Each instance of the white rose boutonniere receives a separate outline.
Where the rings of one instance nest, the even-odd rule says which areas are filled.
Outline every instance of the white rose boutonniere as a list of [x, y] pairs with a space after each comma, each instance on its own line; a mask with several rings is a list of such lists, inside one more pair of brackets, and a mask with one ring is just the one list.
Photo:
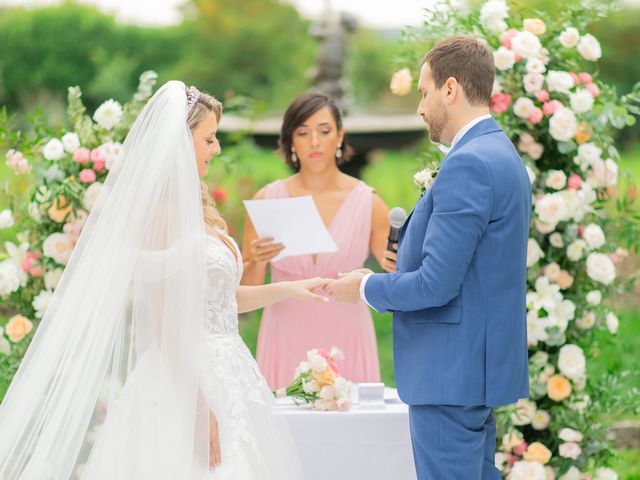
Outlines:
[[423, 193], [426, 193], [432, 185], [438, 173], [438, 168], [426, 168], [414, 174], [413, 179], [414, 183], [421, 189]]

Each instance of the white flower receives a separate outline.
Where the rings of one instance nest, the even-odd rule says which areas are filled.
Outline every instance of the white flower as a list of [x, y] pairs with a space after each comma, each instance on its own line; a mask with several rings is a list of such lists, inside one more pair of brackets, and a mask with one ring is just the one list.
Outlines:
[[3, 297], [8, 295], [18, 290], [21, 284], [18, 268], [13, 261], [9, 260], [0, 262], [0, 296]]
[[42, 318], [44, 315], [50, 303], [54, 293], [50, 290], [43, 290], [33, 299], [32, 304], [33, 308], [36, 310], [35, 317], [38, 318]]
[[483, 4], [480, 10], [480, 23], [488, 30], [498, 33], [508, 29], [504, 19], [508, 17], [509, 9], [507, 3], [503, 0], [490, 0]]
[[586, 246], [586, 242], [580, 239], [577, 239], [570, 244], [567, 248], [567, 253], [566, 251], [567, 256], [570, 260], [575, 262], [581, 259], [583, 255]]
[[618, 476], [616, 472], [613, 470], [608, 468], [602, 467], [601, 467], [597, 469], [596, 474], [594, 480], [618, 480]]
[[563, 47], [567, 48], [571, 48], [575, 47], [578, 43], [580, 39], [580, 34], [576, 28], [570, 27], [563, 31], [560, 35], [559, 40]]
[[529, 148], [527, 152], [529, 155], [534, 161], [539, 159], [542, 155], [544, 151], [544, 147], [541, 143], [535, 142], [529, 146]]
[[409, 68], [403, 68], [393, 74], [390, 84], [390, 88], [391, 92], [395, 95], [406, 95], [411, 92], [412, 84], [412, 77]]
[[597, 39], [591, 34], [585, 34], [580, 40], [577, 46], [577, 50], [584, 59], [595, 62], [602, 56], [601, 46]]
[[516, 57], [515, 53], [511, 50], [503, 46], [501, 46], [493, 53], [494, 57], [494, 61], [496, 68], [503, 71], [511, 69], [514, 65], [516, 61]]
[[433, 183], [435, 179], [433, 174], [434, 172], [430, 169], [426, 168], [416, 173], [413, 177], [413, 180], [416, 185], [425, 191], [429, 189]]
[[605, 161], [605, 175], [606, 185], [609, 187], [613, 187], [617, 185], [618, 177], [618, 166], [616, 162], [610, 158]]
[[121, 143], [113, 142], [107, 142], [100, 146], [99, 150], [103, 159], [105, 160], [105, 167], [108, 171], [111, 169], [121, 153], [123, 148]]
[[588, 292], [586, 296], [586, 300], [589, 305], [596, 306], [600, 304], [602, 300], [602, 295], [600, 291], [598, 290], [593, 290], [589, 292]]
[[589, 224], [584, 230], [582, 236], [586, 242], [588, 246], [592, 249], [597, 249], [601, 247], [605, 244], [605, 235], [602, 229], [599, 225], [595, 224]]
[[524, 119], [528, 119], [533, 111], [535, 106], [532, 100], [528, 98], [524, 97], [520, 97], [515, 101], [513, 108], [515, 115], [519, 117]]
[[552, 234], [551, 234], [549, 238], [550, 243], [553, 247], [558, 248], [562, 248], [564, 245], [564, 241], [561, 234], [557, 232], [556, 232]]
[[509, 476], [509, 480], [546, 480], [546, 475], [544, 467], [541, 463], [533, 461], [518, 461], [514, 463]]
[[537, 409], [535, 402], [527, 399], [520, 399], [516, 405], [516, 411], [511, 414], [511, 420], [513, 425], [520, 426], [526, 425], [530, 424], [534, 417]]
[[120, 122], [123, 112], [122, 108], [119, 103], [111, 99], [109, 99], [99, 106], [95, 112], [93, 118], [98, 124], [100, 126], [106, 130], [111, 130]]
[[336, 397], [341, 398], [349, 398], [351, 395], [351, 382], [347, 381], [344, 377], [337, 377], [333, 385], [334, 390]]
[[68, 132], [63, 136], [61, 140], [65, 150], [69, 153], [73, 154], [80, 146], [80, 142], [79, 138], [77, 134], [73, 132]]
[[552, 281], [556, 281], [560, 275], [561, 269], [558, 263], [554, 262], [552, 262], [544, 267], [544, 274], [548, 279]]
[[535, 219], [535, 224], [536, 230], [540, 233], [544, 235], [548, 234], [554, 231], [556, 227], [556, 225], [550, 225], [540, 221], [539, 219]]
[[91, 211], [93, 208], [96, 202], [102, 188], [102, 183], [98, 182], [94, 182], [86, 189], [83, 195], [83, 205], [86, 210]]
[[588, 172], [587, 177], [587, 181], [592, 187], [596, 188], [600, 188], [606, 186], [607, 181], [606, 174], [606, 164], [602, 159], [598, 159], [593, 161], [591, 165], [591, 171]]
[[575, 93], [570, 93], [570, 101], [571, 109], [576, 113], [584, 113], [590, 111], [592, 108], [594, 103], [594, 99], [591, 93], [585, 89], [577, 89]]
[[64, 269], [58, 268], [52, 270], [48, 270], [44, 275], [44, 280], [45, 288], [49, 290], [55, 290], [59, 282]]
[[544, 22], [540, 19], [536, 18], [528, 18], [523, 20], [523, 29], [532, 33], [538, 36], [544, 34], [546, 30], [546, 26]]
[[17, 276], [19, 280], [21, 286], [26, 286], [28, 278], [27, 274], [22, 268], [23, 263], [27, 253], [29, 249], [29, 243], [23, 242], [18, 246], [10, 242], [5, 242], [5, 248], [10, 259], [13, 263], [17, 270]]
[[612, 312], [609, 312], [606, 316], [606, 323], [607, 327], [611, 334], [615, 335], [617, 333], [619, 326], [619, 320], [617, 316]]
[[575, 466], [571, 466], [567, 472], [562, 476], [557, 480], [581, 480], [582, 477], [580, 472]]
[[43, 253], [44, 255], [53, 259], [59, 264], [66, 265], [72, 253], [73, 245], [68, 236], [63, 233], [53, 233], [43, 242]]
[[538, 318], [537, 310], [532, 310], [527, 313], [527, 337], [529, 346], [536, 346], [541, 341], [548, 341], [549, 335], [546, 329], [553, 326], [549, 318], [549, 317]]
[[14, 219], [11, 210], [7, 209], [6, 209], [1, 212], [0, 213], [0, 229], [4, 229], [12, 227], [14, 224]]
[[574, 81], [572, 76], [568, 72], [562, 71], [556, 71], [552, 70], [547, 73], [546, 80], [549, 91], [552, 92], [568, 93], [572, 89], [574, 85]]
[[501, 471], [503, 471], [509, 460], [510, 456], [503, 452], [496, 452], [495, 454], [494, 461], [496, 468], [497, 468]]
[[595, 324], [596, 320], [596, 315], [592, 312], [587, 312], [576, 320], [576, 325], [579, 329], [584, 330], [588, 330], [592, 328]]
[[326, 400], [333, 399], [334, 397], [334, 391], [333, 387], [327, 385], [322, 387], [319, 393], [319, 397], [322, 399]]
[[566, 184], [567, 179], [566, 175], [563, 171], [559, 170], [549, 170], [548, 177], [547, 176], [546, 186], [556, 190], [560, 190], [564, 188]]
[[511, 39], [511, 47], [514, 52], [524, 58], [536, 57], [540, 54], [542, 47], [541, 43], [538, 37], [530, 32], [526, 31], [521, 31]]
[[579, 346], [571, 344], [564, 344], [559, 351], [558, 366], [559, 370], [568, 378], [575, 381], [582, 379], [586, 374], [586, 359], [583, 351]]
[[563, 428], [559, 433], [559, 438], [566, 442], [581, 442], [583, 439], [583, 434], [573, 429], [569, 428]]
[[552, 225], [556, 225], [560, 222], [568, 219], [570, 212], [566, 202], [562, 195], [555, 193], [545, 195], [536, 202], [535, 207], [535, 211], [542, 222]]
[[584, 171], [592, 165], [601, 158], [602, 150], [593, 143], [584, 143], [578, 147], [578, 152], [576, 157], [574, 157], [574, 163], [580, 167]]
[[312, 393], [316, 393], [318, 392], [320, 388], [319, 383], [315, 380], [313, 379], [303, 383], [303, 388], [304, 392], [309, 394]]
[[532, 421], [531, 426], [536, 430], [543, 430], [547, 428], [550, 423], [551, 418], [548, 412], [539, 408], [536, 413]]
[[528, 241], [527, 258], [527, 267], [530, 267], [536, 264], [541, 258], [546, 256], [535, 239], [530, 238]]
[[546, 65], [538, 58], [532, 57], [527, 60], [526, 67], [527, 73], [536, 73], [541, 74], [546, 71]]
[[61, 141], [57, 139], [51, 139], [43, 148], [42, 152], [45, 158], [46, 159], [52, 161], [58, 160], [63, 157], [64, 153], [64, 147]]
[[599, 253], [591, 253], [588, 257], [586, 263], [588, 276], [595, 281], [608, 285], [615, 279], [616, 275], [615, 266], [609, 256]]
[[567, 108], [562, 108], [552, 115], [549, 121], [549, 132], [555, 140], [565, 142], [571, 140], [577, 132], [577, 122], [574, 112]]
[[570, 458], [574, 460], [578, 458], [582, 452], [581, 447], [577, 443], [571, 442], [567, 442], [559, 445], [559, 454], [561, 457]]
[[570, 409], [575, 411], [582, 412], [590, 405], [591, 401], [589, 395], [586, 394], [571, 401], [568, 405]]
[[542, 89], [545, 79], [544, 75], [540, 73], [527, 73], [523, 78], [523, 82], [525, 90], [529, 93], [534, 93], [538, 92]]
[[307, 360], [313, 370], [317, 372], [320, 372], [325, 370], [328, 364], [326, 360], [323, 356], [318, 353], [317, 349], [314, 349], [307, 352]]

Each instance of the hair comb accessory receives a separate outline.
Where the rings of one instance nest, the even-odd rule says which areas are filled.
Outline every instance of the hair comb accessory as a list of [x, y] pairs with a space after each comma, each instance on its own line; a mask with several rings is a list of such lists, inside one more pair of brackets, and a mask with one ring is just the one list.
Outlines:
[[189, 86], [186, 91], [187, 95], [187, 115], [190, 112], [196, 103], [201, 94], [201, 92], [194, 86]]

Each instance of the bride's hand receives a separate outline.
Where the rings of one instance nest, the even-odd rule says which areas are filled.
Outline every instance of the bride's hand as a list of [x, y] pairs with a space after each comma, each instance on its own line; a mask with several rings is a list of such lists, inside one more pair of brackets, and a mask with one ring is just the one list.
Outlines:
[[314, 293], [313, 290], [321, 289], [332, 281], [332, 279], [328, 279], [318, 277], [304, 280], [288, 282], [287, 288], [290, 297], [302, 300], [310, 300], [320, 302], [329, 302], [330, 300], [328, 297]]
[[209, 413], [210, 443], [209, 447], [210, 459], [209, 465], [210, 469], [214, 469], [221, 464], [221, 456], [219, 436], [218, 425], [217, 420], [215, 416], [211, 411]]

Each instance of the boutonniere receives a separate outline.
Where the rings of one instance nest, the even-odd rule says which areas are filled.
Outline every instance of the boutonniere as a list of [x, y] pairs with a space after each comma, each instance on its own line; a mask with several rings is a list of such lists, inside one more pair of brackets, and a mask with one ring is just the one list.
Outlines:
[[426, 168], [418, 172], [413, 176], [413, 180], [416, 185], [421, 189], [422, 193], [426, 193], [432, 185], [438, 173], [438, 167], [432, 168]]

